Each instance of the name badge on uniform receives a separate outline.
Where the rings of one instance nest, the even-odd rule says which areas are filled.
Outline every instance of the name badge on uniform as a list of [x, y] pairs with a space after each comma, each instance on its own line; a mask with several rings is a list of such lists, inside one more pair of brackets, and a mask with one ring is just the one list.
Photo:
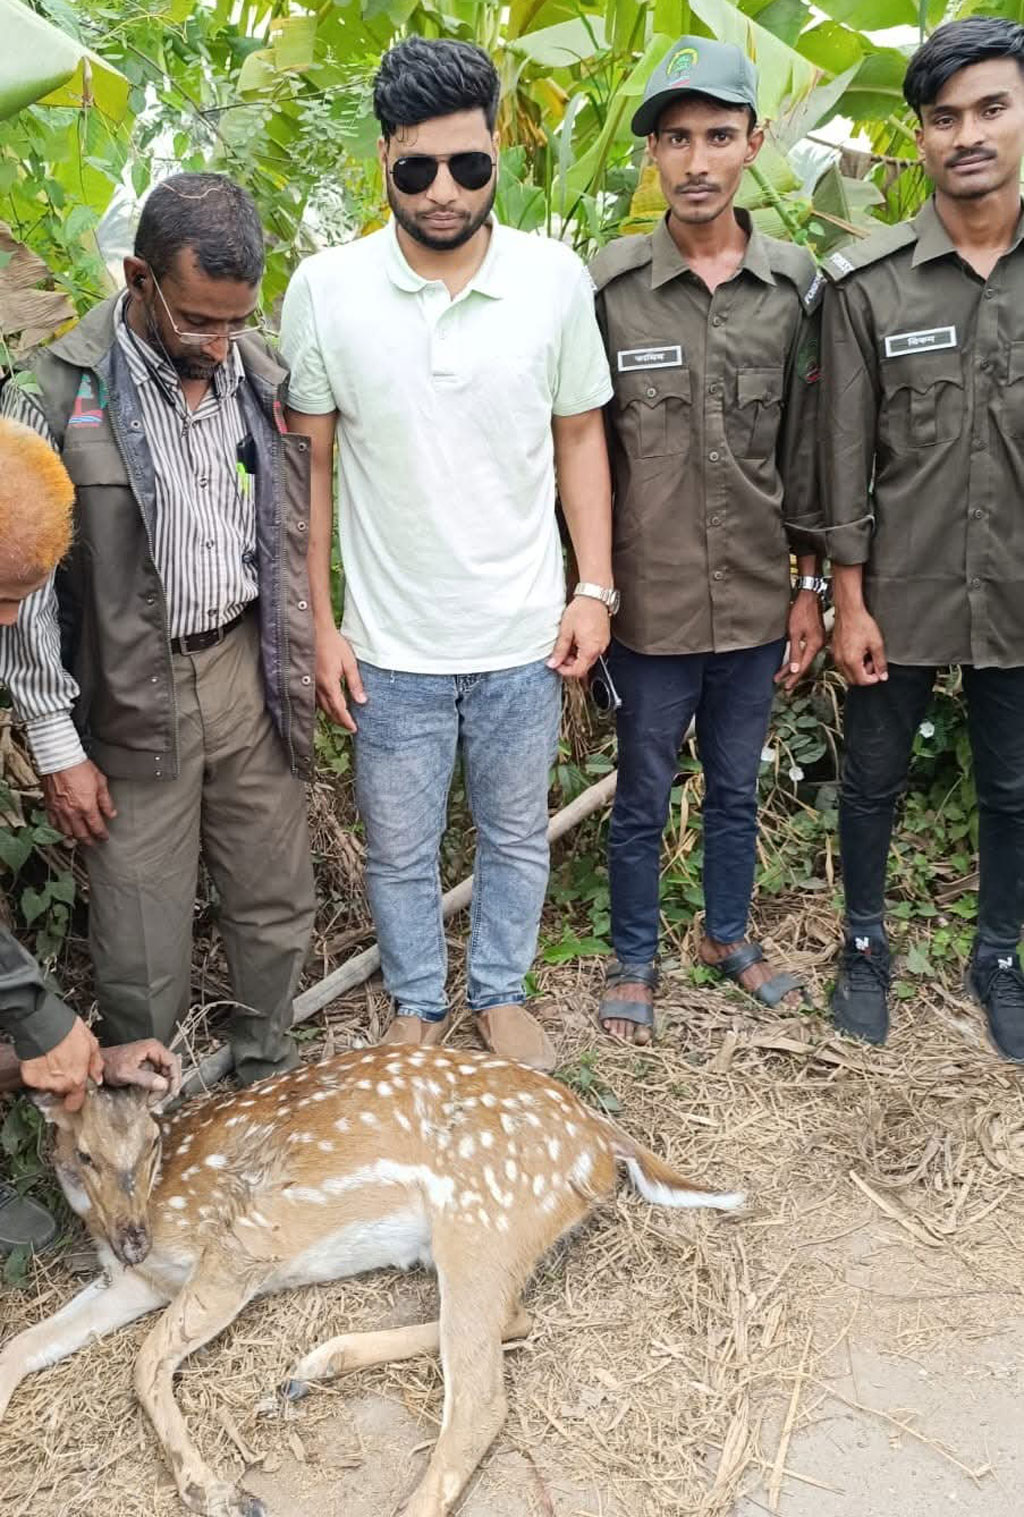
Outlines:
[[666, 346], [637, 348], [628, 350], [619, 350], [617, 354], [617, 368], [619, 373], [630, 371], [682, 366], [683, 360], [681, 345], [668, 345]]
[[904, 356], [920, 352], [952, 348], [957, 347], [957, 334], [955, 326], [944, 326], [935, 328], [889, 335], [884, 337], [885, 357]]

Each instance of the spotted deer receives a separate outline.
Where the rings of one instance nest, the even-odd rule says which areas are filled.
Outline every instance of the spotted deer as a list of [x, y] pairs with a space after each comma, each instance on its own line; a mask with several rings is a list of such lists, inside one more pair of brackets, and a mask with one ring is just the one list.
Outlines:
[[440, 1319], [429, 1324], [337, 1336], [297, 1360], [285, 1389], [290, 1394], [353, 1369], [440, 1350], [444, 1376], [444, 1419], [428, 1468], [406, 1506], [407, 1517], [445, 1517], [506, 1417], [501, 1343], [530, 1331], [520, 1294], [542, 1253], [614, 1189], [617, 1163], [623, 1163], [639, 1192], [655, 1205], [735, 1208], [743, 1197], [698, 1189], [548, 1076], [483, 1053], [444, 1048], [384, 1047], [339, 1055], [226, 1096], [204, 1098], [160, 1119], [140, 1092], [92, 1088], [78, 1114], [41, 1100], [56, 1129], [54, 1163], [65, 1194], [95, 1238], [104, 1273], [53, 1316], [13, 1338], [0, 1352], [0, 1418], [21, 1379], [150, 1311], [166, 1308], [142, 1344], [135, 1366], [134, 1387], [168, 1459], [186, 1509], [212, 1517], [262, 1517], [265, 1508], [254, 1496], [217, 1478], [192, 1443], [173, 1395], [172, 1378], [183, 1359], [225, 1329], [249, 1301], [262, 1295], [386, 1266], [434, 1265], [440, 1284]]

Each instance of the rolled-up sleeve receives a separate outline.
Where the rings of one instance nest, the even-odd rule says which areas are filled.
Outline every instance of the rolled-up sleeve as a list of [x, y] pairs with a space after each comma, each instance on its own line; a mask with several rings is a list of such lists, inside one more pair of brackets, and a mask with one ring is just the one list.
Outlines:
[[869, 317], [857, 298], [856, 289], [832, 285], [826, 290], [822, 320], [822, 377], [818, 435], [823, 518], [827, 556], [835, 563], [854, 565], [868, 561], [873, 528], [872, 484], [879, 399], [877, 367]]
[[68, 1035], [77, 1017], [64, 1002], [47, 990], [39, 966], [8, 931], [0, 928], [0, 1029], [12, 1037], [16, 1054], [21, 1061], [45, 1055]]

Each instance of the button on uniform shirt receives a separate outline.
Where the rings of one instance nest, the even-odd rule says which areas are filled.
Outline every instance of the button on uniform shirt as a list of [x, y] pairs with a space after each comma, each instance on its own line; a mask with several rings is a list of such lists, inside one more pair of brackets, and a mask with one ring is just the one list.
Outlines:
[[915, 218], [832, 255], [824, 262], [829, 281], [823, 316], [822, 474], [829, 554], [836, 563], [865, 565], [865, 601], [880, 626], [890, 661], [914, 665], [966, 664], [1007, 668], [1024, 664], [1024, 246], [1024, 215], [1018, 223], [1012, 244], [985, 281], [959, 257], [931, 200]]
[[650, 236], [624, 238], [603, 250], [592, 263], [599, 319], [605, 336], [615, 394], [607, 412], [614, 486], [614, 572], [623, 602], [614, 624], [615, 637], [635, 651], [652, 655], [734, 651], [761, 645], [784, 635], [791, 598], [790, 550], [804, 553], [816, 550], [809, 533], [819, 522], [813, 439], [818, 382], [818, 298], [821, 281], [806, 250], [761, 236], [743, 211], [735, 212], [749, 239], [737, 273], [712, 293], [687, 264], [663, 220]]
[[565, 581], [556, 519], [552, 419], [601, 407], [612, 393], [589, 280], [578, 256], [561, 243], [492, 223], [489, 247], [477, 274], [453, 300], [443, 282], [425, 280], [409, 266], [390, 221], [381, 231], [306, 259], [290, 282], [282, 314], [281, 350], [290, 370], [289, 405], [306, 414], [338, 413], [339, 529], [346, 582], [342, 630], [359, 657], [376, 666], [409, 672], [458, 673], [514, 668], [550, 655], [565, 602]]
[[[237, 393], [244, 376], [240, 357], [233, 346], [196, 410], [189, 412], [175, 369], [167, 357], [132, 333], [124, 318], [126, 296], [118, 313], [117, 336], [137, 389], [144, 429], [154, 463], [156, 499], [153, 559], [164, 590], [169, 638], [217, 628], [239, 614], [258, 594], [255, 503], [237, 468], [237, 451], [246, 431]], [[46, 774], [84, 761], [85, 756], [70, 714], [79, 688], [61, 662], [57, 600], [52, 577], [22, 604], [15, 627], [0, 629], [0, 681], [9, 688], [18, 714], [24, 721], [37, 771]], [[28, 391], [9, 382], [0, 398], [0, 413], [30, 426], [56, 445], [46, 419]]]

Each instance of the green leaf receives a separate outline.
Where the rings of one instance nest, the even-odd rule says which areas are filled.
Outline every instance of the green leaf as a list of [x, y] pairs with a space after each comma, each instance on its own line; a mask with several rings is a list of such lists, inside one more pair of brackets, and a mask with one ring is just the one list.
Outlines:
[[4, 46], [0, 54], [0, 119], [6, 119], [33, 102], [41, 100], [48, 105], [77, 107], [93, 104], [113, 121], [123, 119], [131, 84], [122, 74], [78, 41], [18, 0], [0, 0], [0, 26], [4, 36]]
[[49, 903], [49, 886], [40, 892], [31, 887], [26, 887], [21, 894], [21, 909], [25, 922], [30, 925], [46, 910]]
[[509, 44], [509, 50], [546, 68], [559, 69], [570, 67], [579, 62], [592, 59], [607, 47], [604, 19], [597, 16], [578, 18], [526, 34]]
[[50, 879], [48, 888], [52, 899], [69, 905], [73, 904], [76, 897], [76, 887], [74, 876], [68, 871]]
[[16, 832], [3, 828], [0, 832], [0, 859], [12, 874], [17, 874], [31, 853], [33, 844], [30, 829], [22, 829]]
[[925, 953], [918, 945], [914, 944], [909, 949], [906, 956], [906, 967], [909, 973], [920, 976], [934, 977], [935, 971], [933, 966]]

